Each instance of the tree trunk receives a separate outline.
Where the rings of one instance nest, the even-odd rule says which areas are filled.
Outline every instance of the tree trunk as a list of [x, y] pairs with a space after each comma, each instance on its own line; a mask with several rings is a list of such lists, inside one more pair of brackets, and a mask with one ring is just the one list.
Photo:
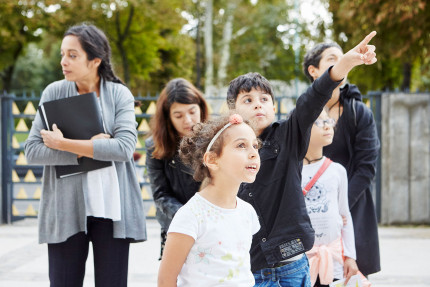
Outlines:
[[130, 79], [129, 66], [127, 56], [127, 54], [122, 44], [122, 42], [121, 42], [117, 44], [117, 47], [120, 53], [121, 57], [122, 65], [123, 69], [124, 83], [127, 85], [129, 85]]
[[3, 90], [10, 92], [10, 90], [12, 82], [12, 78], [15, 65], [16, 64], [13, 64], [4, 69], [1, 75]]
[[406, 62], [404, 63], [403, 64], [403, 81], [401, 86], [401, 90], [404, 91], [408, 91], [410, 90], [411, 80], [411, 64], [410, 62]]
[[12, 64], [3, 70], [4, 71], [0, 74], [3, 85], [3, 89], [7, 91], [7, 92], [11, 92], [10, 91], [12, 84], [13, 73], [15, 69], [15, 66], [24, 46], [20, 43], [19, 43], [17, 48], [13, 54], [13, 64]]
[[205, 95], [209, 97], [212, 95], [213, 85], [213, 49], [212, 40], [213, 36], [212, 29], [213, 16], [212, 18], [213, 10], [213, 0], [207, 0], [206, 3], [204, 35], [205, 53], [206, 64], [205, 79]]
[[130, 82], [130, 76], [129, 65], [127, 56], [127, 52], [124, 46], [124, 42], [127, 38], [129, 34], [129, 30], [131, 25], [134, 13], [134, 6], [131, 5], [130, 8], [126, 25], [123, 32], [122, 30], [121, 32], [120, 14], [118, 10], [115, 14], [115, 21], [116, 29], [118, 37], [116, 41], [115, 42], [121, 56], [122, 65], [123, 67], [124, 83], [128, 85]]
[[236, 5], [235, 1], [231, 1], [228, 3], [225, 15], [226, 19], [223, 31], [223, 35], [221, 51], [221, 57], [217, 75], [217, 86], [219, 92], [225, 84], [225, 80], [227, 76], [227, 67], [230, 56], [230, 45], [232, 37], [233, 26], [234, 12]]
[[201, 18], [199, 14], [198, 16], [198, 20], [196, 30], [196, 86], [200, 91], [201, 87], [201, 43], [200, 34]]

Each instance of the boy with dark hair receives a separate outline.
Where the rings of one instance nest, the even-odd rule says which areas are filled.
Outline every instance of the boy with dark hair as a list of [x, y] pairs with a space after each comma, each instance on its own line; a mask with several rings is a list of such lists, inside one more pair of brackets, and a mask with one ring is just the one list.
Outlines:
[[259, 232], [254, 235], [251, 250], [251, 266], [257, 285], [268, 284], [263, 286], [310, 286], [309, 264], [304, 252], [312, 248], [314, 241], [314, 234], [306, 208], [301, 188], [301, 177], [302, 161], [307, 151], [312, 125], [318, 117], [333, 91], [353, 67], [363, 64], [372, 64], [376, 62], [375, 47], [368, 44], [377, 32], [372, 32], [358, 45], [350, 51], [337, 63], [324, 72], [298, 100], [296, 106], [288, 119], [274, 122], [275, 112], [273, 93], [269, 82], [258, 73], [250, 73], [238, 77], [230, 83], [227, 98], [229, 108], [234, 109], [247, 120], [254, 124], [257, 134], [263, 142], [262, 147], [259, 152], [261, 160], [261, 168], [254, 183], [243, 184], [239, 192], [239, 197], [253, 205], [259, 217], [261, 228]]
[[[340, 163], [346, 168], [348, 177], [348, 192], [349, 206], [352, 217], [354, 228], [357, 262], [358, 268], [365, 276], [380, 271], [380, 262], [378, 232], [377, 220], [371, 190], [371, 184], [376, 172], [376, 166], [380, 145], [372, 112], [362, 101], [362, 96], [356, 85], [346, 84], [340, 88], [340, 86], [333, 90], [331, 98], [326, 105], [329, 116], [337, 121], [336, 132], [331, 145], [324, 147], [323, 154], [336, 162]], [[340, 61], [344, 55], [338, 44], [334, 43], [320, 43], [310, 50], [304, 57], [303, 68], [304, 73], [312, 82], [319, 78], [327, 67]]]

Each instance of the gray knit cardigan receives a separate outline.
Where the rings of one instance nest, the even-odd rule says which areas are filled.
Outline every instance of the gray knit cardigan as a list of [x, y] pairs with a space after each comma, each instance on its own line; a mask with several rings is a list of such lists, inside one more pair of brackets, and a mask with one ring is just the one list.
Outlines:
[[[114, 162], [118, 176], [120, 189], [121, 211], [121, 221], [114, 222], [113, 237], [118, 238], [130, 238], [132, 242], [146, 241], [146, 225], [142, 199], [132, 156], [136, 146], [137, 138], [136, 123], [134, 111], [134, 98], [129, 90], [123, 85], [116, 83], [101, 80], [100, 87], [100, 99], [106, 132], [111, 135], [112, 139], [98, 139], [93, 141], [94, 159]], [[34, 120], [27, 140], [25, 144], [25, 154], [29, 164], [44, 165], [42, 185], [42, 194], [39, 211], [39, 243], [56, 243], [63, 242], [76, 233], [87, 230], [84, 194], [83, 179], [86, 174], [76, 175], [60, 179], [56, 179], [55, 165], [78, 165], [76, 154], [50, 149], [44, 145], [40, 132], [43, 126], [39, 112]], [[50, 84], [43, 92], [40, 103], [57, 99], [79, 95], [74, 82], [63, 80]]]

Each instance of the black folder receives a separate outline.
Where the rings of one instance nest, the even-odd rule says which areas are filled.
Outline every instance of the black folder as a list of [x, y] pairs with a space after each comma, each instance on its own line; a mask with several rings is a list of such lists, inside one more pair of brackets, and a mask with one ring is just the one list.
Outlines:
[[[98, 103], [96, 92], [89, 93], [51, 101], [42, 103], [38, 108], [45, 130], [52, 130], [52, 125], [56, 124], [63, 134], [65, 138], [87, 140], [93, 136], [100, 133], [104, 133], [102, 118]], [[73, 165], [55, 166], [57, 178], [62, 178], [110, 166], [112, 165], [112, 161], [101, 161], [86, 157], [79, 158], [79, 165]]]

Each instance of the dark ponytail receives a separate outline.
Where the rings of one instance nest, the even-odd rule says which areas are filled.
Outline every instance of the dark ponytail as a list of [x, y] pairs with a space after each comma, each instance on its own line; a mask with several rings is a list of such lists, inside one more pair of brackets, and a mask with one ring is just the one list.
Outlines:
[[73, 26], [65, 32], [64, 37], [72, 35], [77, 37], [83, 49], [87, 54], [88, 60], [90, 61], [96, 58], [101, 59], [101, 63], [98, 69], [98, 73], [104, 80], [118, 83], [125, 84], [114, 74], [110, 60], [111, 56], [111, 48], [108, 40], [106, 36], [102, 30], [93, 25], [89, 25], [84, 23], [84, 24]]

